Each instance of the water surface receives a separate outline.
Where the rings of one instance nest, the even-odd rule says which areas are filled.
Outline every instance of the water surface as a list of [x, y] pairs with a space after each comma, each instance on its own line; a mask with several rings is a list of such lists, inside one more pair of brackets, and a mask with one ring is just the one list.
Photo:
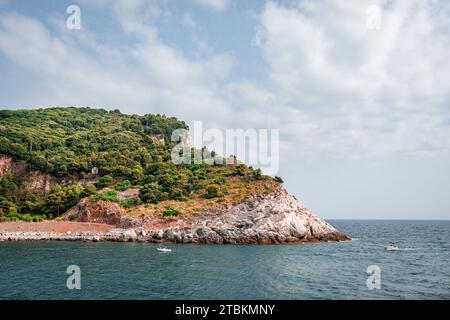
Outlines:
[[[0, 243], [0, 299], [450, 299], [450, 221], [361, 221], [339, 220], [330, 223], [357, 240], [339, 243], [291, 245], [165, 245], [173, 249], [172, 253], [159, 253], [156, 244], [126, 243], [41, 242], [29, 243]], [[81, 290], [68, 290], [66, 286], [66, 268], [70, 265], [78, 265], [81, 269]], [[369, 265], [378, 265], [381, 270], [381, 289], [369, 290], [366, 285], [367, 274], [366, 270]], [[391, 241], [395, 241], [402, 250], [394, 252], [385, 251], [383, 246]]]

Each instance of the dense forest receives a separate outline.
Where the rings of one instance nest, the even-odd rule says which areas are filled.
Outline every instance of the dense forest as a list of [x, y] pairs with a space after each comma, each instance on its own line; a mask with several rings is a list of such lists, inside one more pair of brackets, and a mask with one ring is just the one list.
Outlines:
[[79, 108], [51, 108], [34, 110], [0, 110], [0, 153], [11, 155], [18, 160], [25, 160], [38, 170], [58, 176], [65, 176], [78, 175], [83, 172], [89, 172], [92, 167], [98, 167], [101, 174], [130, 175], [134, 170], [137, 176], [147, 163], [166, 161], [170, 153], [165, 152], [164, 148], [159, 148], [149, 136], [160, 135], [169, 143], [172, 131], [178, 128], [188, 128], [185, 123], [176, 119], [158, 115], [133, 116], [121, 114], [118, 110], [108, 112], [101, 109]]
[[[228, 177], [239, 177], [238, 182], [247, 182], [268, 179], [281, 183], [280, 177], [273, 180], [262, 175], [259, 169], [253, 169], [242, 164], [233, 166], [200, 164], [176, 165], [171, 162], [171, 153], [174, 143], [170, 141], [173, 130], [181, 128], [188, 129], [184, 122], [172, 117], [161, 115], [126, 115], [117, 110], [110, 111], [99, 109], [69, 107], [28, 110], [0, 110], [0, 157], [11, 156], [15, 163], [25, 163], [33, 170], [47, 174], [58, 181], [47, 193], [23, 188], [23, 178], [10, 171], [0, 179], [0, 220], [38, 220], [56, 218], [78, 202], [82, 197], [89, 197], [93, 199], [118, 202], [116, 192], [132, 188], [139, 189], [139, 198], [119, 202], [125, 208], [150, 203], [154, 204], [167, 200], [185, 201], [196, 197], [211, 198], [219, 198], [227, 193]], [[95, 183], [80, 183], [83, 179], [94, 177]], [[171, 208], [167, 208], [166, 213], [173, 214], [177, 212]]]

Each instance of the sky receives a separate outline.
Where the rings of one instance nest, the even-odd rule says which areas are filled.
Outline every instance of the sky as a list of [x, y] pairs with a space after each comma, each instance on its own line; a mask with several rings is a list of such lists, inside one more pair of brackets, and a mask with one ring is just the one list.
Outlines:
[[[183, 0], [81, 0], [77, 1], [53, 0], [32, 1], [22, 0], [0, 0], [0, 109], [33, 108], [51, 106], [87, 106], [119, 110], [129, 114], [161, 113], [179, 118], [191, 125], [196, 121], [202, 121], [204, 127], [222, 130], [237, 128], [279, 129], [280, 166], [277, 175], [283, 177], [287, 189], [321, 217], [332, 219], [450, 219], [450, 29], [450, 2], [430, 0], [367, 1]], [[80, 29], [69, 29], [66, 23], [71, 14], [65, 11], [71, 4], [80, 7]]]

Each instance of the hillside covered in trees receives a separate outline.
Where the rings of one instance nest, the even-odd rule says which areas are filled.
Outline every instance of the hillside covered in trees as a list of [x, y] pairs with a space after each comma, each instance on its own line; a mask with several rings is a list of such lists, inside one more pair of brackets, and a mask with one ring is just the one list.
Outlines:
[[[0, 110], [0, 158], [11, 158], [14, 164], [9, 170], [5, 169], [0, 179], [0, 221], [20, 220], [37, 220], [57, 218], [84, 198], [88, 197], [93, 201], [116, 202], [131, 214], [172, 216], [182, 214], [194, 214], [205, 208], [242, 201], [252, 194], [269, 192], [281, 182], [280, 178], [273, 179], [262, 175], [259, 169], [255, 170], [242, 164], [230, 165], [185, 164], [177, 165], [171, 162], [171, 154], [174, 143], [170, 141], [173, 130], [188, 127], [183, 121], [162, 115], [126, 115], [117, 110], [109, 111], [98, 109], [69, 107], [28, 110]], [[30, 187], [29, 178], [37, 173], [50, 177], [49, 189]], [[136, 196], [122, 198], [120, 194], [132, 189]]]

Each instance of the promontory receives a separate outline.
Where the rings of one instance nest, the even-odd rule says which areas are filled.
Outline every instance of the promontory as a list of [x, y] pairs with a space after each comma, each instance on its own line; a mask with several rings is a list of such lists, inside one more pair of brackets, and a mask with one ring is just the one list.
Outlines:
[[171, 159], [174, 143], [171, 138], [174, 130], [189, 128], [183, 121], [162, 115], [126, 115], [117, 110], [110, 111], [90, 108], [60, 107], [29, 110], [0, 110], [0, 241], [74, 240], [93, 241], [123, 241], [228, 244], [251, 243], [260, 244], [283, 243], [300, 243], [322, 241], [343, 241], [349, 238], [315, 215], [285, 189], [281, 178], [266, 176], [259, 170], [245, 165], [232, 156], [225, 158], [212, 152], [202, 150], [201, 154], [209, 154], [208, 163], [175, 164]]

